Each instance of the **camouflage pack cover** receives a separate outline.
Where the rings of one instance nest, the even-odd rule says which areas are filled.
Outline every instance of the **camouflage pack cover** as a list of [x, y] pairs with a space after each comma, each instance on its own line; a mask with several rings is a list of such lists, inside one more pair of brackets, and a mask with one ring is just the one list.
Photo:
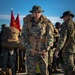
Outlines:
[[3, 29], [2, 38], [2, 42], [1, 43], [2, 47], [13, 48], [16, 46], [18, 45], [14, 45], [18, 43], [19, 43], [19, 39], [18, 38], [19, 34], [19, 30], [14, 27], [6, 27]]
[[4, 42], [19, 42], [18, 35], [19, 37], [19, 30], [14, 27], [6, 27], [3, 29], [2, 40]]
[[3, 46], [1, 47], [6, 47], [10, 49], [14, 48], [18, 48], [22, 50], [24, 49], [23, 46], [20, 41], [19, 37], [18, 37], [20, 32], [19, 31], [19, 30], [14, 27], [5, 27], [7, 28], [3, 29], [2, 40], [1, 45]]

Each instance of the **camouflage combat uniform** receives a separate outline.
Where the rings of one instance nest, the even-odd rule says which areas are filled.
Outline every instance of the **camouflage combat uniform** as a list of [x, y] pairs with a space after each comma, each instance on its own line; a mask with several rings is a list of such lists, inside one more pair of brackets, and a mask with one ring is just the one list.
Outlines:
[[[64, 67], [65, 75], [73, 75], [75, 74], [71, 74], [73, 70], [75, 73], [75, 32], [70, 39], [69, 36], [71, 36], [72, 32], [75, 31], [75, 24], [72, 19], [70, 19], [62, 23], [60, 35], [59, 44], [58, 44], [60, 51], [62, 48], [63, 57], [64, 63]], [[65, 49], [64, 48], [66, 44], [67, 41], [68, 43], [69, 39], [71, 40], [67, 45]]]
[[54, 71], [57, 71], [57, 67], [59, 66], [59, 58], [61, 57], [57, 58], [56, 59], [55, 53], [57, 46], [58, 41], [60, 36], [60, 23], [58, 22], [57, 21], [55, 25], [56, 27], [54, 29], [54, 40], [55, 38], [54, 43], [53, 49], [54, 51], [53, 56], [53, 60], [52, 65], [54, 69]]
[[[24, 44], [23, 44], [26, 48], [26, 54], [27, 68], [27, 74], [30, 75], [36, 75], [36, 66], [38, 61], [41, 73], [39, 74], [44, 75], [48, 75], [48, 69], [47, 71], [48, 65], [48, 53], [47, 47], [53, 44], [53, 35], [51, 33], [51, 29], [50, 24], [46, 18], [46, 16], [45, 18], [42, 14], [40, 18], [40, 19], [41, 20], [36, 23], [33, 17], [30, 15], [31, 16], [27, 22], [27, 18], [24, 18], [24, 22], [22, 32], [22, 36]], [[32, 53], [30, 51], [31, 47], [32, 48], [39, 51], [39, 52], [43, 50], [44, 49], [46, 49], [47, 51], [45, 55], [43, 56], [44, 55], [35, 54], [37, 55], [32, 55]]]

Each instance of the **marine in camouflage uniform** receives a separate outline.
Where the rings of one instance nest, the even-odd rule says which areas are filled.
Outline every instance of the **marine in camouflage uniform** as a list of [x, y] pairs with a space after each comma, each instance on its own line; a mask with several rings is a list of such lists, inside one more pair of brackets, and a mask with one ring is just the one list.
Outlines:
[[53, 49], [54, 51], [53, 56], [53, 60], [52, 65], [54, 69], [54, 72], [60, 72], [56, 69], [59, 67], [59, 61], [60, 57], [58, 58], [56, 58], [55, 53], [57, 46], [58, 40], [60, 36], [60, 26], [61, 26], [60, 22], [56, 22], [55, 24], [54, 33], [54, 39], [55, 37]]
[[[0, 59], [1, 57], [0, 63], [1, 61], [0, 65], [1, 69], [5, 72], [6, 72], [8, 67], [9, 68], [12, 70], [12, 75], [16, 75], [15, 66], [16, 58], [16, 54], [14, 50], [15, 49], [11, 49], [3, 47], [2, 47], [1, 51], [1, 55]], [[2, 28], [3, 26], [2, 31], [1, 38], [1, 42], [3, 42], [3, 31], [5, 27], [5, 23], [4, 25], [3, 23]]]
[[[33, 6], [32, 10], [29, 12], [33, 13], [28, 15], [23, 19], [24, 21], [24, 22], [22, 30], [22, 34], [23, 44], [25, 48], [26, 46], [26, 54], [27, 68], [27, 75], [36, 75], [36, 70], [37, 62], [40, 68], [40, 75], [48, 75], [48, 51], [51, 45], [52, 47], [53, 43], [53, 35], [51, 33], [52, 31], [50, 25], [52, 23], [48, 22], [48, 21], [46, 17], [42, 15], [41, 16], [41, 12], [43, 12], [43, 11], [40, 6]], [[37, 20], [39, 21], [36, 21]]]
[[[58, 48], [56, 49], [61, 50], [62, 48], [63, 60], [64, 60], [64, 71], [65, 71], [65, 75], [75, 75], [75, 24], [74, 21], [72, 19], [75, 16], [71, 13], [71, 11], [67, 11], [63, 13], [63, 16], [59, 18], [62, 18], [65, 21], [62, 23], [62, 26], [61, 26], [60, 39], [59, 39]], [[74, 34], [72, 35], [72, 33]], [[70, 40], [70, 42], [68, 42]], [[65, 50], [64, 47], [65, 47]], [[73, 32], [74, 32], [74, 33]], [[69, 37], [70, 37], [70, 38]], [[68, 43], [67, 42], [68, 42]], [[67, 44], [67, 45], [66, 44]], [[65, 46], [66, 46], [66, 47]], [[56, 56], [57, 56], [57, 55]]]

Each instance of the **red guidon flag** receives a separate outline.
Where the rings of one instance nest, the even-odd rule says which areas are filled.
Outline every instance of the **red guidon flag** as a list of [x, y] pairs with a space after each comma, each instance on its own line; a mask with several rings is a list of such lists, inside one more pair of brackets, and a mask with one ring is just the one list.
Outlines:
[[11, 10], [11, 15], [10, 26], [15, 27], [16, 26], [16, 22], [14, 17], [13, 10]]
[[20, 25], [19, 14], [17, 16], [15, 21], [15, 18], [13, 12], [13, 10], [11, 10], [11, 15], [10, 26], [17, 28], [20, 32], [21, 30]]
[[20, 32], [21, 30], [20, 23], [19, 14], [18, 14], [15, 21], [16, 21], [16, 27]]

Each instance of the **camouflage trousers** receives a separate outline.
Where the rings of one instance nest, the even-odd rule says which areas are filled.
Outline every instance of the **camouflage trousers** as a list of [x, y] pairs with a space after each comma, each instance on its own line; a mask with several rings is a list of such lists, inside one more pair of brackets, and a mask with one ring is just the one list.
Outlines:
[[9, 68], [12, 70], [12, 75], [16, 75], [15, 68], [16, 56], [15, 51], [14, 53], [14, 49], [13, 51], [11, 50], [10, 52], [10, 50], [6, 48], [2, 48], [1, 52], [2, 50], [1, 55], [1, 60], [2, 58], [1, 63], [1, 67], [3, 71], [6, 71], [8, 67]]
[[53, 56], [55, 49], [54, 47], [52, 50], [51, 48], [48, 52], [48, 64], [51, 65], [52, 65], [53, 60]]
[[46, 56], [38, 55], [32, 55], [30, 51], [28, 50], [30, 49], [29, 47], [26, 51], [26, 55], [27, 67], [27, 75], [36, 75], [36, 69], [37, 63], [38, 63], [40, 70], [40, 75], [48, 75], [48, 52], [44, 55]]
[[65, 52], [63, 56], [64, 63], [64, 67], [65, 75], [75, 75], [75, 74], [72, 73], [75, 73], [75, 53]]

